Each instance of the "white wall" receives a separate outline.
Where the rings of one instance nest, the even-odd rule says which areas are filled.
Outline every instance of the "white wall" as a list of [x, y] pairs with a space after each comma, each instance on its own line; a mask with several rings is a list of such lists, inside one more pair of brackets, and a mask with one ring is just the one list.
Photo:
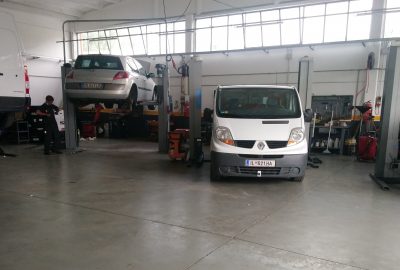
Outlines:
[[24, 54], [35, 56], [41, 56], [43, 57], [35, 60], [28, 56], [26, 57], [29, 75], [30, 75], [30, 82], [32, 105], [39, 105], [43, 103], [45, 96], [49, 94], [54, 96], [56, 105], [62, 105], [62, 93], [60, 71], [61, 64], [56, 59], [63, 59], [62, 44], [55, 42], [62, 40], [62, 32], [61, 28], [62, 22], [68, 18], [58, 18], [26, 11], [1, 8], [9, 13], [13, 14], [15, 18], [19, 34], [24, 47]]

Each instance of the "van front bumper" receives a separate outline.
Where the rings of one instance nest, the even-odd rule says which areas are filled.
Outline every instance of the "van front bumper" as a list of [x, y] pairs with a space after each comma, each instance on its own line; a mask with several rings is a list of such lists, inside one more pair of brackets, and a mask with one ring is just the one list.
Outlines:
[[[304, 176], [307, 165], [308, 154], [276, 155], [247, 155], [226, 153], [222, 153], [211, 151], [211, 166], [218, 169], [221, 175], [227, 177], [231, 176], [236, 177], [257, 177], [280, 178], [291, 178]], [[250, 167], [246, 166], [246, 160], [275, 160], [275, 167]]]

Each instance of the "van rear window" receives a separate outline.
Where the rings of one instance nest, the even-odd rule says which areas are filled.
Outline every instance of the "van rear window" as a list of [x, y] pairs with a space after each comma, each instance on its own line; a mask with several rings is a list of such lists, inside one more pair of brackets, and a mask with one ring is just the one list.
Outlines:
[[100, 55], [82, 55], [77, 57], [74, 68], [77, 69], [97, 69], [118, 70], [123, 70], [123, 67], [120, 58], [112, 56]]
[[296, 118], [301, 117], [301, 111], [298, 96], [295, 89], [265, 88], [224, 88], [217, 91], [216, 110], [218, 117], [233, 118], [244, 118], [263, 119]]

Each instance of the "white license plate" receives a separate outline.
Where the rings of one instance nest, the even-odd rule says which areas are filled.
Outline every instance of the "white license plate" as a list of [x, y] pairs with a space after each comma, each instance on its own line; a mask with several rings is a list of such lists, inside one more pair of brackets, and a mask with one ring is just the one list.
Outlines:
[[275, 167], [275, 160], [246, 160], [246, 166], [249, 167]]
[[103, 84], [101, 83], [82, 83], [82, 88], [87, 89], [101, 89], [103, 88]]

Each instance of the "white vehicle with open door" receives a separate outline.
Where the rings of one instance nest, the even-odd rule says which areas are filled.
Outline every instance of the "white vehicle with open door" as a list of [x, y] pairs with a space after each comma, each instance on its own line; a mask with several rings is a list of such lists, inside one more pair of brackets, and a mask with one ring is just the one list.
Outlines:
[[28, 106], [30, 105], [29, 86], [29, 80], [26, 67], [24, 64], [23, 51], [22, 44], [18, 35], [14, 18], [11, 14], [0, 10], [0, 34], [1, 38], [0, 53], [0, 128], [2, 128], [8, 116], [15, 112], [22, 111]]
[[211, 144], [211, 163], [210, 176], [211, 180], [217, 180], [225, 176], [285, 178], [297, 181], [303, 181], [307, 164], [308, 152], [307, 140], [305, 138], [305, 124], [299, 97], [295, 87], [259, 85], [237, 85], [235, 86], [223, 86], [218, 88], [215, 93], [214, 108], [213, 133]]

